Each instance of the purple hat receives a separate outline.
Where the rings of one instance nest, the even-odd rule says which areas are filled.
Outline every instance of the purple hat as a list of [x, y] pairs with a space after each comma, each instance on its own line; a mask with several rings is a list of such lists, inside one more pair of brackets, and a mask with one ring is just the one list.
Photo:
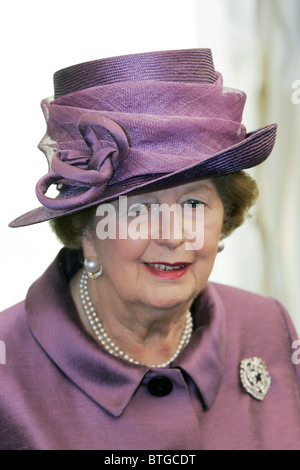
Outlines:
[[[276, 124], [248, 133], [241, 122], [246, 96], [243, 92], [223, 86], [221, 73], [215, 71], [210, 49], [189, 49], [191, 50], [164, 51], [116, 57], [89, 62], [62, 69], [54, 74], [55, 97], [41, 101], [47, 125], [47, 131], [39, 146], [48, 159], [49, 171], [36, 185], [36, 194], [42, 206], [19, 217], [9, 224], [15, 227], [33, 224], [71, 214], [133, 192], [146, 192], [169, 187], [204, 178], [217, 176], [252, 167], [264, 161], [272, 151], [276, 136]], [[53, 198], [45, 193], [54, 183], [60, 192]]]

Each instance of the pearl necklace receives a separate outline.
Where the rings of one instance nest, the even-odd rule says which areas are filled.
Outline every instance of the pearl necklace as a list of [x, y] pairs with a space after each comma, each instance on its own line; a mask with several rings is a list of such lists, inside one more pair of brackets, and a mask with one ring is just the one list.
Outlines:
[[[101, 321], [91, 301], [88, 290], [88, 275], [83, 271], [79, 284], [79, 288], [81, 303], [91, 327], [98, 341], [107, 352], [115, 356], [135, 364], [141, 364], [119, 348], [108, 335], [104, 329]], [[190, 310], [186, 314], [186, 325], [177, 348], [172, 357], [167, 361], [158, 365], [150, 365], [150, 367], [155, 367], [160, 368], [165, 367], [175, 360], [180, 353], [189, 342], [193, 331], [193, 322]]]

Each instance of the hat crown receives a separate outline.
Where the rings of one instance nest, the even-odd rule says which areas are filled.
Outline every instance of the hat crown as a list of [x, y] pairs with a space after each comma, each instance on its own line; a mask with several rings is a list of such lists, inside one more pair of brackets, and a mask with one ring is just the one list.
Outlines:
[[148, 80], [171, 82], [205, 83], [210, 84], [214, 83], [217, 77], [213, 62], [212, 54], [210, 49], [186, 49], [188, 50], [166, 51], [161, 51], [127, 55], [102, 59], [75, 65], [57, 71], [54, 75], [54, 86], [55, 98], [71, 93], [93, 87], [123, 82], [132, 82]]

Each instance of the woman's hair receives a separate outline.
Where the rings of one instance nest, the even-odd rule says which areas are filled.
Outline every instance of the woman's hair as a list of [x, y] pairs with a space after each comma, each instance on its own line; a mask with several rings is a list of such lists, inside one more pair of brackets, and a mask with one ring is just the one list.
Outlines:
[[[258, 189], [255, 180], [247, 173], [243, 171], [239, 171], [226, 175], [215, 177], [214, 181], [224, 206], [224, 216], [221, 234], [221, 238], [225, 238], [243, 223], [248, 214], [250, 209], [256, 201], [258, 196]], [[81, 240], [89, 231], [93, 226], [96, 213], [96, 206], [67, 216], [55, 219], [50, 222], [52, 228], [55, 233], [64, 246], [71, 249], [81, 249]]]
[[250, 210], [257, 200], [259, 192], [256, 182], [249, 174], [241, 170], [227, 175], [215, 177], [214, 180], [222, 201], [224, 209], [224, 213], [223, 224], [221, 232], [221, 238], [225, 238], [231, 234], [234, 230], [243, 224], [245, 220], [249, 215]]

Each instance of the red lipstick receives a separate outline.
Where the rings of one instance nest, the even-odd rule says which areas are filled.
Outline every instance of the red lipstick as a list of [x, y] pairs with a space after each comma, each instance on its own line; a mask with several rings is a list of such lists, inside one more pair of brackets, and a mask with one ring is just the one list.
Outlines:
[[143, 265], [148, 272], [153, 275], [162, 279], [169, 280], [175, 280], [180, 278], [184, 276], [190, 267], [190, 263], [182, 262], [172, 263], [164, 262], [160, 262], [148, 263], [143, 263]]

